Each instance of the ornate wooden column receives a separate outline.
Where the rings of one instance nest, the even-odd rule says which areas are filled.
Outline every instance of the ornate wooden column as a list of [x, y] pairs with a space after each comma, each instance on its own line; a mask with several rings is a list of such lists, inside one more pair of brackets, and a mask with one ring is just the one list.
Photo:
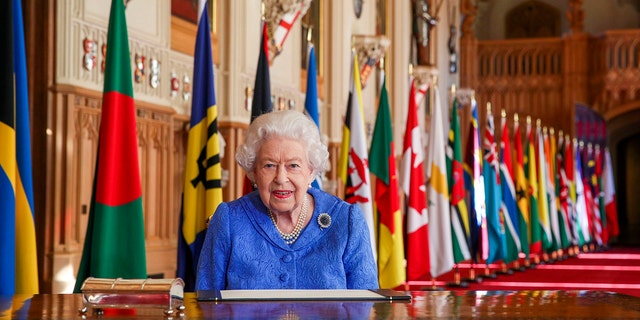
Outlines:
[[571, 137], [575, 137], [575, 126], [573, 123], [575, 116], [575, 103], [580, 102], [587, 103], [588, 101], [588, 41], [588, 36], [584, 31], [584, 13], [582, 9], [583, 0], [570, 0], [569, 5], [570, 9], [567, 12], [567, 17], [570, 23], [571, 33], [567, 34], [564, 38], [563, 81], [563, 95], [562, 106], [564, 110], [564, 114], [569, 116], [564, 117], [562, 126]]
[[473, 27], [477, 13], [477, 7], [471, 3], [471, 0], [461, 0], [461, 13], [463, 17], [461, 29], [460, 48], [460, 86], [463, 87], [474, 88], [477, 83], [478, 64], [477, 53], [477, 40], [473, 32]]

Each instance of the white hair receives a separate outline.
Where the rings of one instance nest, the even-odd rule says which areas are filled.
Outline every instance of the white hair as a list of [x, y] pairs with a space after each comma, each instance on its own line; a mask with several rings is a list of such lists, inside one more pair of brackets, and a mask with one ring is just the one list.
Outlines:
[[240, 145], [237, 150], [235, 158], [237, 162], [245, 171], [249, 180], [254, 181], [254, 174], [256, 155], [265, 140], [274, 137], [280, 137], [293, 139], [302, 143], [306, 148], [309, 165], [313, 171], [313, 176], [322, 176], [329, 168], [329, 153], [326, 145], [322, 143], [318, 127], [309, 117], [298, 111], [288, 110], [266, 113], [254, 119], [247, 130], [244, 144]]

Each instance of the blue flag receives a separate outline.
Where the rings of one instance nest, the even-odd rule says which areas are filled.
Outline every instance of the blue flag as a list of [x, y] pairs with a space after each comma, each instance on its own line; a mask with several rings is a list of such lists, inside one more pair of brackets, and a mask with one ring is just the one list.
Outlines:
[[195, 282], [199, 256], [206, 233], [206, 221], [215, 211], [217, 207], [222, 201], [220, 150], [218, 123], [218, 109], [216, 104], [212, 53], [206, 1], [201, 1], [199, 20], [194, 56], [193, 95], [190, 126], [187, 149], [179, 238], [177, 276], [185, 281], [185, 291], [193, 291], [195, 287]]
[[502, 194], [500, 180], [499, 159], [494, 134], [494, 124], [492, 112], [487, 112], [487, 125], [485, 131], [484, 143], [483, 147], [484, 155], [484, 164], [483, 168], [486, 197], [486, 212], [488, 243], [488, 247], [489, 251], [486, 260], [487, 263], [492, 263], [498, 260], [504, 259], [506, 255], [506, 243], [504, 223], [501, 214]]
[[488, 254], [486, 219], [485, 196], [484, 180], [482, 171], [483, 165], [482, 157], [480, 147], [480, 137], [478, 127], [478, 113], [475, 99], [471, 100], [471, 114], [466, 149], [464, 168], [464, 180], [469, 218], [470, 236], [470, 248], [472, 261], [475, 263], [481, 259], [485, 259]]
[[39, 293], [38, 280], [34, 212], [32, 173], [28, 92], [25, 48], [21, 4], [19, 0], [2, 1], [0, 5], [2, 28], [0, 32], [0, 42], [3, 46], [0, 50], [0, 129], [0, 140], [2, 144], [0, 151], [0, 212], [0, 273], [0, 295], [27, 294]]
[[[318, 99], [317, 79], [315, 55], [315, 50], [312, 44], [309, 45], [308, 56], [307, 81], [305, 103], [305, 112], [315, 123], [320, 131], [319, 124]], [[313, 187], [321, 189], [322, 187], [322, 177], [316, 176], [315, 180], [311, 183]]]

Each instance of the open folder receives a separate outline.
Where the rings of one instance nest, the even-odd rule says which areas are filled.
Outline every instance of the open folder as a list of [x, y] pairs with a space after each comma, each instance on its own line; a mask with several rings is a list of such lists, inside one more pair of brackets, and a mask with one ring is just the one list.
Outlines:
[[197, 290], [197, 300], [202, 301], [292, 301], [305, 300], [310, 301], [314, 300], [319, 301], [325, 301], [329, 300], [338, 301], [406, 301], [411, 300], [411, 296], [403, 292], [385, 289], [369, 290], [341, 289], [285, 289], [281, 290], [277, 289], [268, 289], [264, 290]]

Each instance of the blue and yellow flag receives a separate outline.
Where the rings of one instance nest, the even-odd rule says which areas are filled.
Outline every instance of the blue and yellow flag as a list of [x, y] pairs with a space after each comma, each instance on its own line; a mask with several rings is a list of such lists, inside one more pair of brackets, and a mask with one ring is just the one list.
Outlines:
[[3, 46], [0, 50], [0, 123], [0, 140], [3, 144], [0, 148], [0, 208], [0, 270], [0, 295], [27, 294], [34, 294], [39, 292], [38, 282], [33, 193], [28, 92], [24, 37], [21, 4], [19, 0], [1, 1], [0, 11], [2, 26], [0, 33], [0, 42]]
[[187, 148], [178, 252], [178, 261], [177, 276], [182, 278], [185, 282], [185, 291], [193, 291], [195, 287], [195, 279], [200, 253], [206, 232], [206, 221], [215, 211], [218, 205], [222, 202], [221, 170], [218, 124], [218, 109], [216, 103], [213, 66], [208, 14], [206, 1], [201, 0], [199, 7], [199, 22], [194, 56], [193, 95], [191, 117]]

